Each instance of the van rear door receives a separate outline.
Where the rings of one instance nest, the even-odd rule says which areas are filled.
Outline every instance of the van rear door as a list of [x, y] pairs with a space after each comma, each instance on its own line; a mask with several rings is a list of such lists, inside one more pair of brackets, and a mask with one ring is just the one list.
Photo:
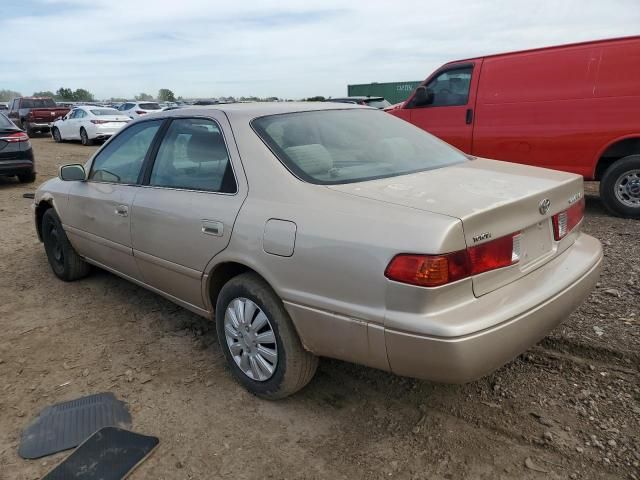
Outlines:
[[431, 133], [467, 153], [471, 153], [472, 149], [474, 110], [475, 106], [476, 94], [482, 59], [477, 59], [458, 63], [447, 64], [428, 78], [423, 85], [427, 88], [429, 102], [424, 105], [419, 105], [414, 100], [415, 96], [407, 102], [405, 108], [410, 109], [410, 115], [409, 122]]

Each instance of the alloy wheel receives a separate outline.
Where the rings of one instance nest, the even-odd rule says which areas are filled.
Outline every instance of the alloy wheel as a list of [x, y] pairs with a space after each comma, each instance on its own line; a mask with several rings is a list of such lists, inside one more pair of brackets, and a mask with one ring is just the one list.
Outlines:
[[224, 324], [224, 329], [227, 346], [236, 364], [243, 373], [252, 380], [263, 382], [272, 377], [276, 369], [278, 360], [278, 352], [275, 334], [272, 326], [267, 316], [258, 305], [249, 299], [240, 297], [232, 300], [225, 311]]

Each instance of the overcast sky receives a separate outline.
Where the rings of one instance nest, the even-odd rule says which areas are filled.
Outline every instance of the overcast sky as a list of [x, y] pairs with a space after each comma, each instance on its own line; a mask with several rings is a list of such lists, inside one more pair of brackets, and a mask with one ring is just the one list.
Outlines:
[[3, 55], [0, 64], [0, 89], [9, 88], [29, 95], [38, 90], [56, 90], [60, 87], [87, 88], [99, 98], [115, 96], [131, 97], [143, 91], [155, 95], [159, 88], [168, 88], [185, 97], [236, 96], [250, 95], [295, 98], [316, 95], [334, 96], [347, 95], [346, 84], [422, 79], [441, 64], [451, 60], [499, 52], [601, 38], [640, 34], [640, 0], [456, 0], [383, 1], [373, 0], [277, 0], [0, 0], [0, 37]]

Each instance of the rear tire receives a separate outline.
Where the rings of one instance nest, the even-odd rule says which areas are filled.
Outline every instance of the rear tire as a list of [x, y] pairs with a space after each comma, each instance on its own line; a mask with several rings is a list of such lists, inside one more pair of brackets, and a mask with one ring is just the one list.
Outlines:
[[21, 121], [22, 129], [23, 129], [27, 135], [27, 136], [31, 136], [32, 133], [30, 125], [26, 120]]
[[85, 129], [81, 127], [80, 132], [81, 141], [82, 145], [89, 146], [93, 145], [93, 140], [89, 138], [87, 133]]
[[[302, 389], [314, 376], [319, 358], [304, 349], [291, 320], [280, 299], [269, 285], [255, 273], [246, 273], [237, 276], [228, 281], [221, 290], [216, 303], [216, 325], [219, 342], [234, 378], [250, 392], [261, 398], [273, 400], [286, 397]], [[263, 377], [260, 381], [250, 377], [243, 369], [242, 356], [255, 357], [270, 340], [255, 342], [266, 334], [276, 341], [266, 347], [272, 354], [265, 356], [269, 361], [270, 372], [256, 365], [256, 371]], [[241, 309], [242, 315], [235, 316], [236, 320], [243, 317], [247, 323], [240, 322], [237, 328], [225, 328], [225, 318], [229, 324], [231, 316], [227, 311], [231, 304], [232, 313], [237, 301], [245, 302]], [[252, 305], [251, 316], [245, 308], [247, 304]], [[248, 358], [244, 365], [251, 364]], [[262, 314], [266, 317], [259, 321]], [[251, 330], [252, 325], [257, 328]]]
[[60, 132], [58, 128], [54, 127], [52, 130], [52, 136], [55, 142], [58, 143], [62, 143], [63, 140], [62, 139]]
[[21, 174], [17, 175], [18, 179], [21, 183], [33, 183], [36, 179], [36, 173], [32, 171], [30, 172], [25, 174]]
[[90, 265], [83, 260], [75, 251], [69, 241], [62, 227], [59, 217], [53, 208], [49, 208], [43, 215], [42, 224], [42, 232], [44, 245], [49, 263], [55, 275], [62, 280], [67, 281], [73, 281], [84, 277], [88, 275], [90, 271]]
[[614, 162], [605, 172], [600, 183], [600, 197], [606, 209], [612, 214], [620, 217], [637, 219], [640, 218], [640, 155], [630, 155]]

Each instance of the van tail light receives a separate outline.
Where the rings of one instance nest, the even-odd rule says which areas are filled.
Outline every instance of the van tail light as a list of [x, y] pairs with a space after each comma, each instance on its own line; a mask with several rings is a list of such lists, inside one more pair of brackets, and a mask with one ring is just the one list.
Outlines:
[[392, 259], [385, 271], [385, 276], [394, 281], [427, 287], [438, 287], [474, 275], [516, 264], [520, 259], [520, 231], [513, 234], [456, 252], [439, 255], [399, 254]]
[[141, 115], [148, 113], [145, 111], [139, 110], [135, 112], [136, 114]]
[[4, 141], [8, 143], [14, 143], [25, 142], [29, 141], [29, 138], [27, 134], [23, 132], [19, 132], [5, 136], [0, 136], [0, 141]]
[[109, 121], [105, 120], [91, 120], [89, 121], [93, 124], [102, 124], [109, 123]]
[[585, 206], [585, 201], [584, 196], [582, 198], [568, 209], [553, 216], [552, 218], [554, 234], [554, 238], [557, 242], [562, 239], [576, 227], [582, 220], [584, 216]]

